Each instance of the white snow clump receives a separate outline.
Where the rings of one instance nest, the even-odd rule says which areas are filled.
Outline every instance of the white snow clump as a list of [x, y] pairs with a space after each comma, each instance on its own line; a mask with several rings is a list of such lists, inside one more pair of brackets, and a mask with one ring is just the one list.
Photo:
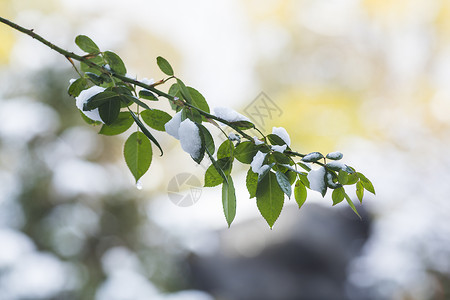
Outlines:
[[234, 133], [230, 133], [228, 137], [229, 140], [234, 141], [239, 141], [241, 140], [240, 136]]
[[281, 127], [273, 127], [272, 134], [274, 134], [280, 137], [287, 145], [288, 146], [290, 146], [291, 141], [290, 140], [289, 134], [287, 132], [285, 128]]
[[326, 184], [325, 181], [325, 176], [326, 170], [323, 166], [315, 170], [312, 170], [308, 173], [307, 178], [309, 180], [310, 184], [310, 189], [313, 190], [317, 191], [321, 193], [323, 189], [324, 189]]
[[327, 158], [334, 160], [337, 160], [342, 159], [343, 155], [341, 152], [332, 152], [327, 154]]
[[151, 85], [155, 83], [154, 79], [153, 78], [149, 79], [147, 78], [143, 78], [139, 81], [147, 85]]
[[338, 169], [345, 170], [347, 168], [345, 164], [341, 162], [337, 161], [331, 161], [327, 163], [328, 164], [326, 165], [332, 169]]
[[104, 91], [106, 89], [98, 86], [94, 86], [82, 91], [75, 99], [76, 99], [76, 105], [77, 107], [85, 116], [94, 121], [98, 121], [103, 122], [99, 114], [99, 112], [98, 108], [94, 109], [90, 111], [83, 111], [83, 107], [86, 102], [92, 97]]
[[260, 145], [265, 143], [260, 140], [255, 136], [253, 137], [255, 144], [256, 145]]
[[215, 116], [229, 122], [247, 121], [251, 121], [245, 116], [227, 107], [215, 107], [214, 110]]
[[183, 150], [189, 154], [194, 158], [199, 158], [202, 144], [200, 135], [199, 134], [199, 129], [196, 124], [189, 119], [185, 119], [185, 120], [181, 122], [178, 130], [178, 134], [180, 141], [181, 146]]
[[323, 157], [319, 152], [314, 152], [310, 153], [306, 155], [301, 159], [308, 162], [315, 161], [316, 161]]
[[173, 116], [171, 120], [165, 123], [165, 129], [167, 133], [177, 139], [179, 139], [179, 135], [178, 131], [181, 123], [181, 111], [180, 111]]
[[274, 145], [270, 147], [272, 148], [271, 149], [274, 151], [276, 151], [282, 153], [286, 150], [287, 146], [288, 145], [279, 146], [281, 145]]
[[269, 165], [263, 165], [263, 164], [266, 154], [260, 151], [258, 151], [254, 157], [251, 163], [251, 167], [253, 172], [258, 174], [260, 175], [266, 171], [269, 167]]

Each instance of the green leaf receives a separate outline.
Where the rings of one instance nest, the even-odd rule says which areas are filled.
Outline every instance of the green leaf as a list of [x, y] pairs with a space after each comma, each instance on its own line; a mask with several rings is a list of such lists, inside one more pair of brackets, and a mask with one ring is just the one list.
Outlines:
[[362, 202], [364, 194], [364, 189], [363, 185], [361, 181], [358, 181], [356, 184], [356, 193], [357, 197], [362, 204]]
[[[82, 62], [80, 63], [81, 69], [81, 71], [85, 72], [89, 72], [94, 73], [100, 76], [101, 74], [102, 73], [98, 70], [87, 65], [86, 63]], [[93, 56], [95, 57], [90, 57], [86, 59], [91, 63], [93, 63], [100, 66], [100, 65], [104, 64], [104, 59], [100, 56]]]
[[346, 185], [352, 185], [356, 183], [357, 181], [358, 183], [359, 178], [357, 174], [355, 173], [353, 173], [348, 175], [348, 179]]
[[73, 82], [69, 87], [68, 90], [68, 94], [74, 97], [78, 97], [81, 92], [82, 91], [87, 88], [87, 80], [84, 78], [79, 78]]
[[93, 96], [86, 101], [83, 106], [83, 110], [85, 111], [89, 111], [99, 107], [105, 103], [106, 103], [110, 101], [119, 99], [117, 94], [111, 91], [106, 90]]
[[225, 217], [227, 221], [229, 228], [235, 217], [236, 213], [236, 200], [235, 189], [233, 184], [232, 177], [228, 175], [227, 177], [228, 179], [228, 183], [224, 182], [222, 188], [222, 200]]
[[163, 151], [159, 143], [158, 142], [148, 130], [135, 114], [130, 110], [129, 111], [130, 115], [131, 115], [135, 122], [145, 135], [158, 147], [161, 153], [161, 157], [163, 155]]
[[165, 127], [164, 126], [167, 122], [171, 120], [172, 117], [167, 113], [163, 111], [155, 109], [150, 109], [152, 110], [145, 110], [141, 112], [141, 116], [143, 120], [147, 125], [156, 130], [161, 131], [165, 131]]
[[122, 60], [118, 55], [113, 52], [109, 51], [104, 51], [103, 56], [105, 60], [109, 65], [112, 71], [120, 75], [126, 75], [127, 71], [125, 65]]
[[197, 108], [208, 113], [210, 113], [210, 109], [208, 104], [203, 95], [195, 89], [191, 87], [187, 87], [187, 89], [192, 99], [192, 104]]
[[177, 83], [180, 91], [183, 97], [188, 103], [192, 104], [192, 98], [189, 92], [189, 91], [186, 86], [181, 80], [177, 78]]
[[264, 218], [270, 227], [271, 229], [279, 216], [283, 207], [284, 203], [284, 194], [279, 185], [277, 181], [276, 176], [273, 172], [269, 172], [268, 176], [265, 176], [263, 180], [259, 184], [256, 193], [257, 202], [257, 206], [261, 214]]
[[307, 179], [307, 175], [306, 173], [304, 174], [299, 174], [299, 178], [302, 183], [308, 188], [310, 188], [310, 184], [308, 178]]
[[106, 125], [110, 125], [118, 118], [121, 106], [120, 103], [120, 98], [116, 97], [99, 106], [99, 113], [102, 120]]
[[276, 163], [271, 163], [273, 164], [268, 165], [267, 164], [268, 168], [266, 168], [263, 172], [259, 174], [258, 179], [258, 185], [259, 185], [261, 181], [265, 178], [268, 173], [272, 173], [270, 171], [275, 164]]
[[252, 161], [258, 150], [257, 149], [253, 142], [247, 141], [246, 141], [239, 143], [236, 147], [234, 153], [235, 158], [242, 163], [246, 164], [250, 164]]
[[297, 178], [297, 174], [296, 174], [297, 172], [293, 170], [288, 170], [285, 174], [288, 178], [291, 185], [295, 182]]
[[344, 184], [342, 185], [346, 185], [347, 184], [349, 179], [349, 175], [346, 171], [340, 170], [339, 169], [338, 175], [338, 179], [339, 183]]
[[199, 136], [201, 141], [200, 149], [198, 152], [197, 156], [195, 157], [191, 155], [191, 158], [198, 164], [200, 164], [203, 159], [205, 155], [206, 148], [204, 135], [201, 132], [199, 126], [199, 124], [195, 123], [194, 123], [197, 127], [199, 132]]
[[276, 178], [279, 185], [282, 191], [290, 198], [292, 193], [291, 184], [289, 181], [288, 177], [283, 173], [279, 171], [277, 171], [276, 174]]
[[256, 194], [258, 182], [258, 174], [253, 172], [251, 168], [250, 168], [247, 173], [246, 180], [246, 186], [250, 196], [250, 198], [256, 197]]
[[205, 150], [209, 157], [212, 163], [212, 164], [217, 171], [218, 173], [224, 180], [226, 182], [228, 181], [227, 177], [222, 169], [219, 165], [217, 161], [215, 160], [210, 151], [206, 148]]
[[294, 196], [297, 203], [300, 209], [305, 202], [307, 198], [307, 190], [305, 186], [301, 181], [302, 180], [297, 180], [297, 181], [294, 188]]
[[[218, 185], [225, 181], [224, 180], [224, 179], [219, 173], [214, 165], [210, 165], [212, 166], [209, 166], [205, 173], [205, 187], [213, 187]], [[217, 164], [226, 176], [230, 175], [232, 169], [232, 165], [231, 161], [229, 157], [226, 157], [221, 159], [217, 161]]]
[[200, 124], [197, 124], [200, 130], [201, 134], [203, 134], [204, 139], [205, 141], [205, 145], [208, 150], [211, 154], [214, 154], [215, 150], [215, 147], [214, 140], [209, 131], [206, 127]]
[[343, 187], [339, 187], [339, 188], [334, 189], [332, 194], [333, 206], [343, 201], [343, 200], [345, 196], [345, 191]]
[[101, 85], [103, 83], [103, 79], [98, 75], [94, 73], [90, 72], [85, 72], [85, 74], [91, 82], [95, 84], [96, 85]]
[[152, 149], [151, 144], [149, 140], [143, 133], [139, 132], [135, 132], [131, 134], [125, 143], [124, 150], [124, 154], [125, 160], [127, 165], [134, 177], [137, 182], [148, 170], [152, 160]]
[[365, 177], [362, 173], [356, 172], [358, 173], [356, 173], [359, 178], [362, 185], [365, 189], [373, 194], [375, 194], [375, 190], [373, 185], [369, 179]]
[[88, 37], [84, 35], [79, 35], [75, 38], [75, 42], [78, 47], [82, 50], [87, 53], [96, 53], [100, 52], [99, 47]]
[[158, 101], [158, 98], [151, 92], [147, 90], [144, 89], [139, 91], [139, 97], [147, 100], [154, 101]]
[[110, 136], [120, 134], [124, 132], [130, 128], [133, 123], [133, 119], [132, 118], [128, 112], [120, 112], [118, 117], [112, 124], [108, 125], [104, 124], [99, 132], [99, 134], [106, 135]]
[[277, 135], [273, 134], [269, 134], [265, 137], [267, 137], [269, 141], [272, 145], [281, 145], [281, 146], [286, 144], [284, 140], [280, 137]]
[[130, 101], [135, 103], [140, 106], [144, 108], [144, 109], [151, 110], [151, 108], [145, 103], [133, 96], [129, 95], [120, 95], [121, 99], [125, 102], [123, 103], [129, 103]]
[[229, 140], [227, 139], [220, 145], [217, 151], [217, 158], [220, 159], [226, 157], [233, 157], [234, 148], [234, 144]]
[[354, 204], [351, 200], [349, 196], [345, 193], [344, 196], [349, 205], [357, 216], [361, 219], [361, 217], [357, 211], [357, 210]]
[[173, 76], [174, 74], [173, 68], [171, 66], [167, 60], [160, 56], [158, 56], [157, 59], [157, 64], [161, 71], [167, 75], [169, 76]]
[[236, 121], [234, 122], [230, 122], [230, 123], [238, 128], [238, 129], [243, 130], [255, 128], [255, 126], [252, 122], [248, 121]]
[[308, 172], [312, 171], [311, 170], [311, 168], [307, 165], [301, 162], [297, 162], [298, 165]]
[[290, 158], [286, 155], [282, 153], [275, 151], [272, 154], [273, 157], [278, 164], [289, 164], [291, 162]]

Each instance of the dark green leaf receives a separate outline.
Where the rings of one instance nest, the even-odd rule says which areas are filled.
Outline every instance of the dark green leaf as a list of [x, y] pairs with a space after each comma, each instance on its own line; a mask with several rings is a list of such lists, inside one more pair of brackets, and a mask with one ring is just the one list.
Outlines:
[[304, 174], [299, 174], [299, 178], [302, 183], [308, 188], [310, 188], [310, 184], [308, 178], [307, 179], [307, 175], [306, 173]]
[[357, 216], [361, 219], [361, 217], [357, 211], [357, 210], [354, 204], [351, 200], [349, 196], [345, 193], [344, 196], [349, 205]]
[[227, 177], [222, 169], [212, 155], [212, 153], [206, 148], [205, 150], [209, 157], [214, 167], [217, 171], [218, 173], [224, 180], [226, 182], [228, 181]]
[[73, 82], [69, 87], [68, 91], [69, 95], [73, 96], [74, 97], [78, 97], [81, 92], [82, 91], [87, 88], [87, 82], [85, 78], [79, 78]]
[[127, 71], [125, 66], [122, 60], [118, 55], [113, 52], [109, 51], [105, 51], [103, 54], [105, 60], [109, 65], [112, 71], [120, 75], [126, 75]]
[[286, 144], [284, 140], [280, 137], [278, 135], [272, 134], [270, 134], [266, 136], [271, 144], [274, 145], [281, 145], [281, 146]]
[[277, 171], [276, 174], [276, 178], [279, 185], [282, 191], [290, 198], [292, 193], [291, 184], [289, 181], [288, 177], [283, 173], [279, 171]]
[[210, 109], [203, 95], [195, 89], [191, 87], [187, 87], [187, 89], [192, 99], [192, 104], [197, 108], [208, 113], [210, 113]]
[[356, 184], [356, 193], [357, 197], [362, 204], [362, 202], [364, 194], [364, 188], [362, 183], [360, 182], [362, 181], [358, 181]]
[[343, 187], [339, 187], [339, 188], [333, 190], [332, 197], [333, 202], [333, 206], [343, 201], [343, 200], [345, 196], [345, 191]]
[[84, 35], [79, 35], [75, 38], [75, 42], [78, 47], [82, 50], [87, 53], [97, 53], [100, 51], [97, 45], [88, 37]]
[[311, 171], [311, 168], [307, 165], [301, 162], [297, 162], [298, 165], [308, 172]]
[[[100, 76], [101, 74], [101, 72], [100, 71], [96, 69], [91, 67], [85, 63], [81, 61], [80, 65], [83, 72], [89, 72], [94, 73]], [[100, 56], [96, 56], [88, 58], [87, 59], [88, 61], [97, 65], [102, 65], [104, 62], [103, 58]]]
[[359, 178], [362, 185], [366, 190], [374, 194], [375, 194], [375, 190], [373, 185], [369, 179], [365, 177], [362, 173], [356, 172], [358, 173], [356, 173]]
[[215, 146], [214, 141], [211, 135], [211, 134], [207, 128], [200, 124], [198, 124], [201, 134], [203, 134], [205, 142], [205, 145], [208, 150], [211, 154], [214, 154], [215, 150]]
[[183, 97], [188, 103], [192, 104], [192, 98], [189, 92], [189, 91], [186, 86], [181, 80], [177, 78], [177, 83], [180, 91]]
[[205, 139], [204, 135], [201, 132], [199, 126], [199, 124], [195, 123], [194, 123], [197, 127], [199, 132], [199, 136], [201, 140], [201, 145], [199, 150], [196, 155], [198, 156], [192, 156], [192, 154], [191, 153], [191, 158], [198, 164], [200, 164], [203, 159], [205, 155], [206, 148]]
[[134, 120], [135, 122], [145, 135], [158, 147], [161, 153], [161, 157], [163, 155], [163, 151], [161, 147], [158, 142], [148, 130], [135, 114], [130, 110], [130, 114]]
[[139, 97], [147, 100], [154, 101], [158, 101], [158, 98], [151, 92], [147, 90], [144, 89], [139, 91]]
[[291, 162], [290, 158], [286, 155], [280, 152], [274, 151], [272, 154], [273, 157], [278, 164], [289, 164]]
[[297, 181], [294, 188], [294, 196], [299, 208], [301, 208], [303, 204], [304, 204], [307, 198], [307, 190], [305, 186], [301, 181], [302, 180], [297, 180]]
[[120, 95], [120, 96], [124, 103], [129, 103], [130, 101], [135, 103], [140, 106], [144, 108], [144, 109], [151, 110], [151, 108], [145, 103], [133, 96], [127, 95]]
[[269, 172], [259, 184], [256, 193], [257, 202], [257, 206], [261, 214], [264, 218], [270, 227], [271, 229], [279, 216], [283, 207], [284, 203], [284, 194], [279, 185], [277, 181], [276, 176], [273, 172]]
[[253, 172], [251, 168], [250, 168], [247, 173], [246, 180], [246, 186], [250, 196], [250, 198], [252, 198], [256, 196], [257, 187], [258, 183], [258, 174]]
[[150, 109], [152, 110], [145, 110], [141, 112], [141, 116], [143, 120], [147, 125], [156, 130], [161, 131], [165, 131], [165, 127], [164, 126], [167, 122], [171, 120], [172, 117], [167, 113], [163, 111], [155, 109]]
[[85, 72], [85, 74], [91, 82], [95, 84], [96, 85], [101, 85], [103, 83], [103, 79], [98, 75], [94, 73], [90, 72]]
[[228, 179], [228, 183], [224, 182], [222, 188], [222, 200], [225, 217], [227, 221], [229, 228], [236, 215], [236, 200], [235, 189], [233, 184], [232, 177], [228, 175], [227, 177]]
[[248, 121], [237, 121], [235, 122], [231, 122], [232, 125], [237, 127], [238, 129], [242, 130], [251, 129], [255, 127], [255, 126], [252, 122]]
[[157, 64], [162, 72], [169, 76], [173, 76], [174, 74], [174, 72], [171, 66], [167, 60], [160, 56], [158, 56], [157, 59]]
[[116, 120], [119, 115], [120, 109], [121, 107], [120, 102], [120, 98], [116, 97], [104, 103], [100, 106], [99, 107], [99, 113], [102, 120], [106, 125], [110, 125]]
[[245, 141], [238, 144], [235, 149], [234, 154], [235, 158], [242, 163], [249, 164], [252, 162], [253, 158], [257, 152], [258, 151], [254, 143], [249, 141]]
[[258, 179], [258, 185], [259, 185], [261, 181], [265, 178], [268, 173], [270, 173], [270, 171], [275, 164], [276, 163], [273, 163], [269, 165], [265, 165], [263, 166], [267, 166], [262, 173], [259, 174]]
[[120, 102], [120, 100], [116, 93], [109, 91], [106, 90], [93, 96], [87, 100], [84, 104], [83, 109], [85, 111], [89, 111], [99, 107], [105, 103], [109, 102], [110, 101], [115, 100]]
[[[205, 173], [205, 187], [211, 187], [216, 186], [220, 184], [224, 181], [224, 179], [219, 173], [214, 165], [210, 165]], [[230, 175], [232, 169], [232, 165], [231, 161], [229, 157], [225, 157], [217, 161], [217, 164], [225, 175]]]
[[104, 124], [99, 132], [99, 134], [108, 135], [108, 136], [120, 134], [124, 132], [130, 128], [133, 123], [133, 119], [132, 118], [128, 112], [120, 112], [118, 117], [112, 124], [108, 125]]
[[124, 150], [124, 154], [125, 160], [127, 165], [134, 177], [137, 182], [148, 170], [152, 160], [152, 149], [151, 144], [149, 140], [143, 133], [139, 132], [134, 132], [130, 136], [125, 143]]
[[227, 139], [220, 145], [217, 151], [217, 158], [220, 159], [226, 157], [233, 157], [234, 148], [234, 144], [229, 140]]
[[294, 183], [297, 178], [297, 174], [296, 172], [292, 170], [288, 170], [285, 174], [288, 178], [291, 185], [294, 184]]

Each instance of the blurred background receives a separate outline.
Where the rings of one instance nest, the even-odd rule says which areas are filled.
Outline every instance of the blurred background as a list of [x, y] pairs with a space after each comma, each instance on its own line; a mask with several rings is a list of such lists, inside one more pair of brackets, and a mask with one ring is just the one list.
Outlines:
[[[177, 207], [168, 197], [174, 177], [182, 173], [191, 174], [202, 182], [206, 164], [197, 166], [181, 148], [176, 140], [165, 134], [154, 133], [165, 150], [164, 157], [154, 156], [149, 173], [142, 178], [142, 190], [137, 189], [121, 155], [126, 134], [112, 138], [97, 134], [99, 127], [86, 125], [67, 92], [69, 80], [77, 75], [65, 58], [28, 37], [0, 23], [0, 299], [178, 299], [183, 300], [274, 299], [394, 299], [399, 300], [450, 299], [450, 137], [450, 3], [446, 0], [366, 0], [174, 1], [0, 0], [0, 15], [34, 31], [67, 50], [78, 51], [73, 41], [78, 34], [88, 35], [104, 50], [113, 50], [125, 60], [130, 75], [158, 80], [164, 77], [155, 64], [158, 54], [168, 59], [184, 82], [202, 92], [212, 106], [229, 106], [249, 116], [268, 133], [273, 126], [284, 126], [291, 135], [292, 148], [302, 152], [343, 152], [345, 161], [367, 175], [375, 185], [377, 196], [366, 195], [364, 206], [356, 205], [364, 218], [360, 221], [344, 203], [332, 208], [330, 194], [323, 198], [311, 191], [306, 205], [299, 211], [293, 200], [288, 200], [272, 231], [259, 215], [254, 199], [249, 200], [244, 184], [245, 168], [234, 168], [238, 201], [237, 216], [229, 230], [222, 212], [220, 188], [197, 188], [196, 205]], [[189, 193], [189, 189], [175, 186], [176, 193]], [[155, 106], [170, 111], [167, 102]]]

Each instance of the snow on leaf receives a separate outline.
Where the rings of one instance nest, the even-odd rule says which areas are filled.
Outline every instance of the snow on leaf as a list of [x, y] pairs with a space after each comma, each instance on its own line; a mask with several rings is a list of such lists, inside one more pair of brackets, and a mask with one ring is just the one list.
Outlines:
[[272, 134], [274, 134], [278, 136], [285, 142], [287, 146], [290, 146], [291, 141], [290, 140], [289, 134], [287, 132], [285, 128], [281, 127], [273, 127], [272, 132]]
[[310, 184], [310, 190], [314, 190], [319, 192], [324, 196], [326, 192], [326, 185], [325, 178], [326, 170], [323, 166], [315, 170], [312, 170], [308, 173], [307, 178]]
[[86, 102], [91, 98], [96, 95], [106, 90], [105, 89], [105, 88], [97, 86], [94, 86], [90, 88], [82, 91], [80, 93], [76, 98], [76, 104], [77, 108], [91, 120], [103, 122], [100, 116], [98, 108], [88, 111], [83, 111], [83, 107]]
[[267, 165], [263, 166], [263, 164], [266, 154], [260, 151], [258, 151], [254, 157], [251, 163], [251, 167], [253, 172], [258, 174], [260, 175], [266, 170], [268, 166]]
[[180, 127], [181, 121], [181, 111], [180, 111], [173, 116], [171, 120], [166, 123], [165, 124], [164, 126], [167, 133], [177, 139], [180, 139], [178, 131]]
[[199, 158], [202, 145], [201, 138], [199, 134], [199, 130], [196, 124], [189, 119], [185, 119], [182, 123], [181, 121], [178, 131], [180, 142], [182, 149], [189, 154], [194, 158]]
[[286, 150], [287, 146], [287, 145], [280, 146], [278, 145], [275, 145], [271, 146], [271, 149], [274, 151], [282, 153]]
[[214, 112], [215, 116], [229, 122], [233, 122], [246, 121], [251, 122], [248, 118], [241, 114], [229, 108], [225, 107], [216, 107], [215, 109], [214, 107]]

